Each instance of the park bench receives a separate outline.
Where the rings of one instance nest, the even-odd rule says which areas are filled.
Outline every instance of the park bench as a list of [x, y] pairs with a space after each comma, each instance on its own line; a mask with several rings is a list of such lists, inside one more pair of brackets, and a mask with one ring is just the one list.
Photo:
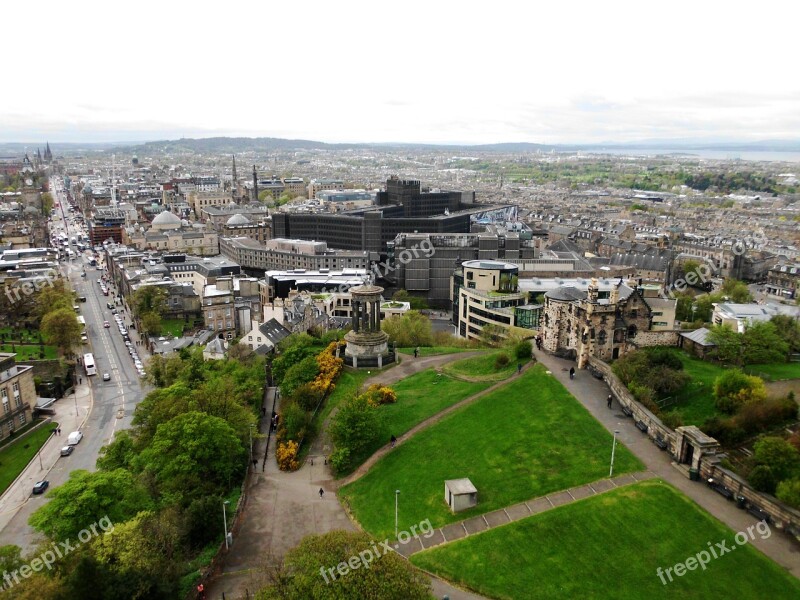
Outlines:
[[668, 446], [668, 442], [661, 437], [659, 436], [655, 438], [654, 439], [654, 443], [662, 450], [666, 450]]
[[643, 421], [636, 421], [635, 425], [638, 429], [644, 433], [648, 432], [648, 425]]
[[755, 517], [759, 520], [769, 523], [770, 522], [770, 518], [769, 514], [754, 505], [750, 505], [747, 511], [750, 514]]
[[629, 417], [631, 417], [633, 414], [632, 409], [631, 411], [630, 407], [626, 406], [623, 405], [622, 410], [623, 414], [624, 414]]
[[727, 499], [732, 499], [734, 495], [732, 491], [722, 484], [718, 483], [714, 483], [710, 485], [715, 491]]

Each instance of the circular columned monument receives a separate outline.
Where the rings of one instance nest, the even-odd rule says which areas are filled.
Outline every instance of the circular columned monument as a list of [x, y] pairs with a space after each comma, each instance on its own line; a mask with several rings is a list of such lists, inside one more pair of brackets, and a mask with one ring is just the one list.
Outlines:
[[346, 345], [345, 352], [345, 364], [355, 367], [373, 367], [381, 368], [385, 364], [393, 362], [394, 357], [388, 348], [388, 336], [381, 329], [380, 306], [382, 299], [383, 287], [368, 284], [350, 288], [352, 313], [351, 320], [352, 329], [345, 336]]

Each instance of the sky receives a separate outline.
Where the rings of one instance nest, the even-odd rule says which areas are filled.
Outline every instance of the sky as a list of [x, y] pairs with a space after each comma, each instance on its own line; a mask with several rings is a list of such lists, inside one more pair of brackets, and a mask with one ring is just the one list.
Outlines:
[[300, 138], [331, 142], [484, 143], [513, 142], [564, 144], [666, 140], [743, 141], [800, 139], [800, 73], [796, 40], [800, 5], [770, 0], [755, 2], [705, 0], [572, 2], [440, 0], [391, 2], [344, 0], [188, 2], [181, 0], [114, 2], [42, 0], [36, 3], [8, 2], [2, 8], [4, 54], [7, 59], [0, 95], [0, 142], [74, 142], [129, 141], [219, 136]]

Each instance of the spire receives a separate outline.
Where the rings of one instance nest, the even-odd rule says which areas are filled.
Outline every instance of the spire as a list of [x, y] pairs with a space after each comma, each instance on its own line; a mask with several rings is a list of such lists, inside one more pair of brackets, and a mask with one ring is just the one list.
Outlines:
[[49, 141], [46, 143], [46, 147], [44, 155], [44, 160], [48, 163], [52, 161], [52, 153], [49, 145]]
[[257, 166], [253, 165], [253, 182], [254, 196], [253, 200], [258, 202], [258, 181], [256, 167]]
[[232, 155], [232, 167], [231, 190], [232, 199], [237, 200], [238, 196], [238, 188], [237, 181], [238, 179], [236, 167], [235, 155]]

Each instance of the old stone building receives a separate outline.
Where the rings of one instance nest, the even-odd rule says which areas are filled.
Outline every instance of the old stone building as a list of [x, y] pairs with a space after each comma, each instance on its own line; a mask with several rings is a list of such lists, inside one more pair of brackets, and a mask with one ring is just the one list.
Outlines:
[[661, 336], [666, 340], [670, 336], [644, 335], [652, 329], [652, 311], [642, 292], [632, 280], [627, 283], [604, 280], [602, 284], [593, 278], [584, 289], [571, 286], [560, 287], [545, 294], [545, 303], [541, 326], [544, 348], [551, 352], [576, 358], [579, 368], [586, 367], [589, 355], [607, 361], [618, 358], [637, 346], [658, 344]]

